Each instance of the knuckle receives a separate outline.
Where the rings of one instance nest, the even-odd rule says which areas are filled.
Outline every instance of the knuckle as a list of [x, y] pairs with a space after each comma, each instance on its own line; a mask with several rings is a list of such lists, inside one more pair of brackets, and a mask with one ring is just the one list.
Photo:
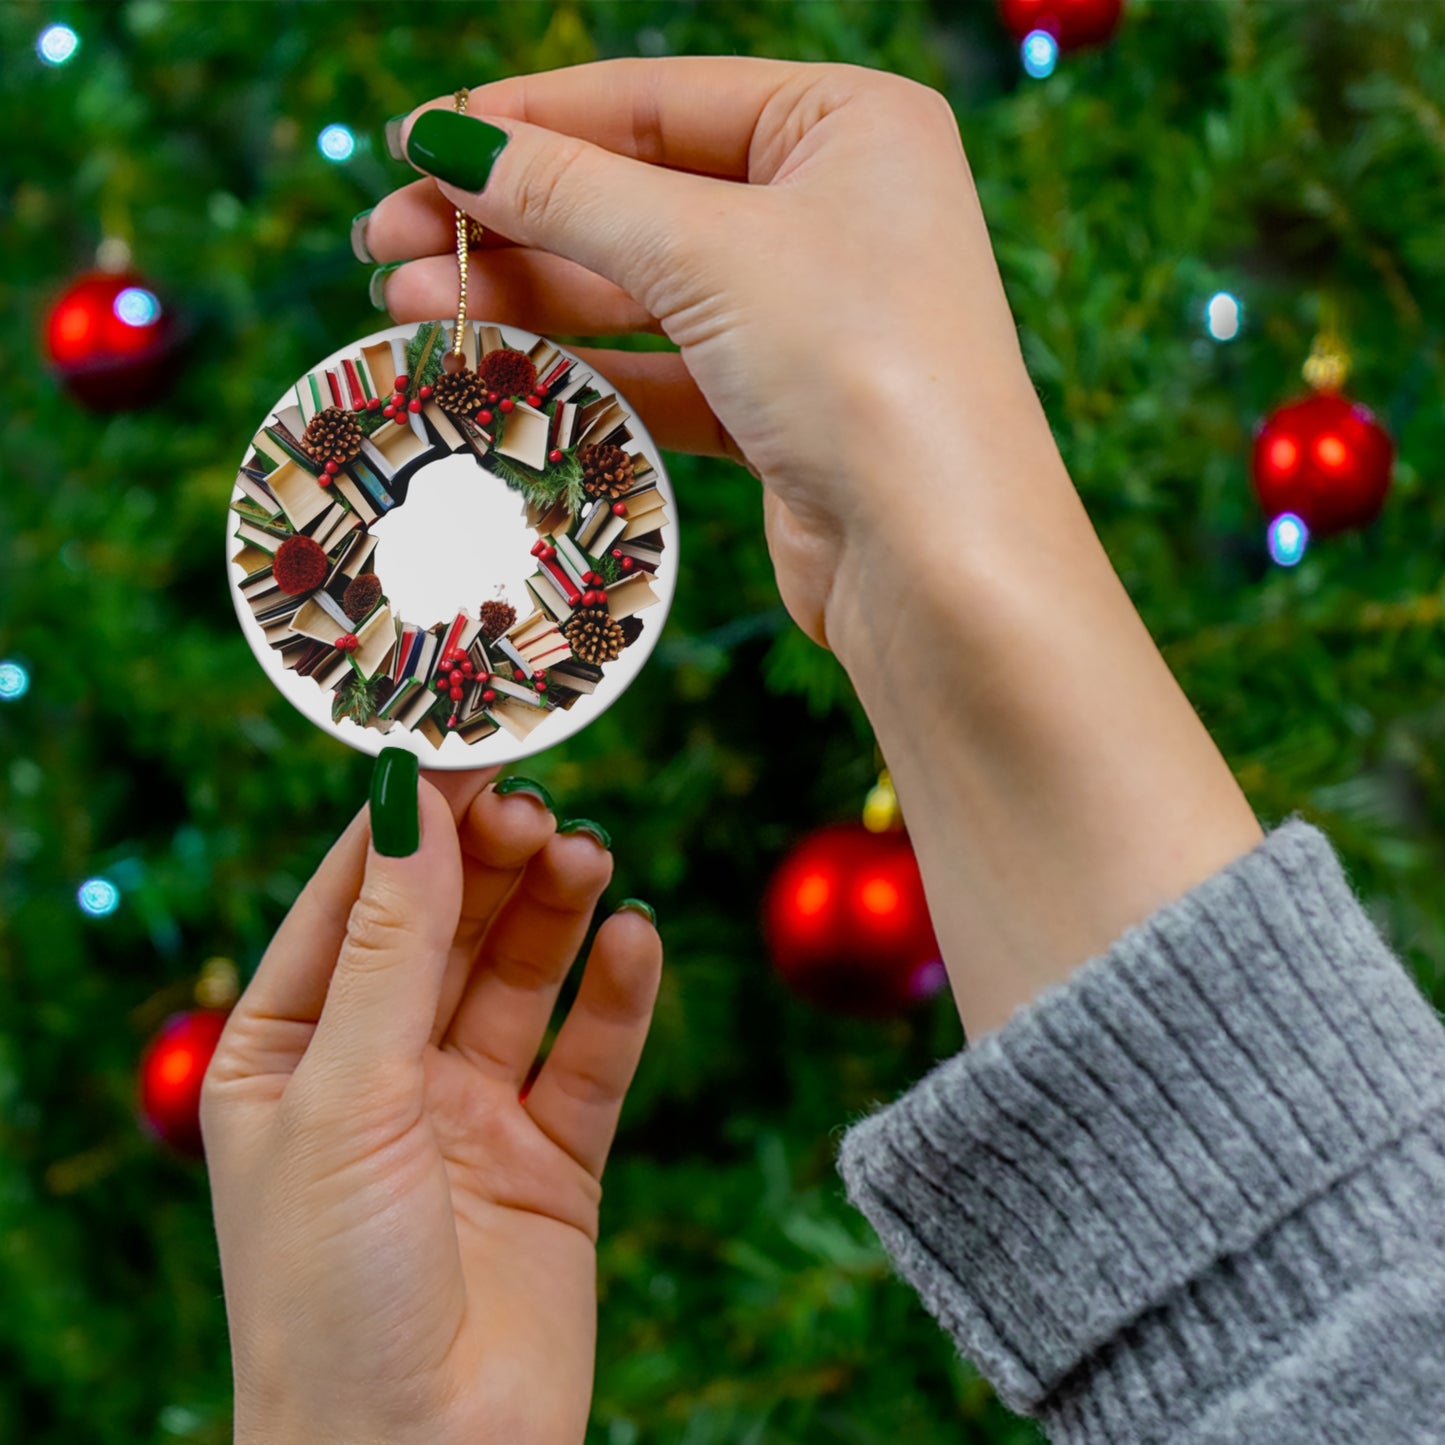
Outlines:
[[571, 137], [559, 137], [551, 144], [537, 153], [518, 180], [515, 199], [515, 208], [519, 219], [529, 228], [543, 228], [555, 223], [566, 201], [569, 182], [586, 155], [587, 148], [583, 142]]
[[339, 965], [363, 972], [371, 968], [383, 966], [395, 958], [397, 953], [410, 947], [415, 939], [415, 929], [383, 900], [363, 894], [353, 906], [348, 918], [347, 935], [340, 954]]

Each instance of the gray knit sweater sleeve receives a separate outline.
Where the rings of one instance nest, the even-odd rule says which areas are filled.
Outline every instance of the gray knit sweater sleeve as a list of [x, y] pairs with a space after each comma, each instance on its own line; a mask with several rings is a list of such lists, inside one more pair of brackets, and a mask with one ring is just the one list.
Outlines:
[[1119, 940], [1111, 950], [845, 1135], [840, 1164], [849, 1193], [927, 1306], [1014, 1409], [1040, 1415], [1052, 1440], [1073, 1445], [1156, 1442], [1383, 1445], [1445, 1441], [1445, 1030], [1360, 908], [1324, 835], [1298, 820]]

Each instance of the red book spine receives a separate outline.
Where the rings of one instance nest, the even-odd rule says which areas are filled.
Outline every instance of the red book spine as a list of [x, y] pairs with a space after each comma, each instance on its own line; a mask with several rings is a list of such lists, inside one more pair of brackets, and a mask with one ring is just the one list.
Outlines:
[[399, 643], [395, 648], [392, 671], [392, 682], [400, 682], [405, 661], [415, 637], [417, 630], [414, 626], [403, 627], [403, 632]]
[[555, 559], [539, 559], [539, 565], [556, 584], [569, 606], [576, 607], [581, 598], [581, 592]]
[[571, 358], [562, 358], [542, 379], [542, 385], [549, 390], [573, 364]]
[[350, 398], [350, 403], [353, 408], [359, 408], [364, 406], [366, 400], [355, 363], [349, 359], [344, 359], [341, 363], [342, 372]]
[[445, 656], [453, 650], [461, 632], [468, 620], [466, 612], [460, 611], [457, 615], [450, 627], [446, 632], [439, 656]]
[[334, 371], [328, 370], [325, 374], [334, 405], [339, 408], [344, 407], [345, 403], [343, 402], [341, 388], [337, 375]]

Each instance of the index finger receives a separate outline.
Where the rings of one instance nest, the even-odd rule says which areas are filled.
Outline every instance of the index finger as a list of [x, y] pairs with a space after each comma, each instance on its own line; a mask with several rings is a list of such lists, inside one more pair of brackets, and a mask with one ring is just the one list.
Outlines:
[[[780, 104], [779, 123], [788, 112], [795, 93], [816, 81], [819, 67], [768, 59], [728, 56], [614, 59], [504, 79], [471, 89], [468, 109], [475, 113], [519, 120], [583, 140], [617, 154], [674, 169], [726, 179], [765, 181], [771, 177], [755, 173], [754, 140], [769, 130], [762, 124], [772, 105]], [[388, 146], [399, 159], [402, 117], [388, 131]], [[449, 96], [417, 108], [453, 107]]]

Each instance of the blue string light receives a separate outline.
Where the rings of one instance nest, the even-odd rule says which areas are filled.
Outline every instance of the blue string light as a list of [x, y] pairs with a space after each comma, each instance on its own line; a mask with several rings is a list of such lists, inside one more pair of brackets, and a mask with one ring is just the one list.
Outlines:
[[0, 661], [0, 702], [12, 702], [22, 698], [29, 689], [30, 679], [27, 669], [21, 664], [12, 660]]
[[353, 133], [346, 125], [332, 124], [325, 127], [318, 136], [317, 145], [322, 155], [328, 160], [334, 163], [341, 163], [351, 158], [356, 148], [356, 141]]
[[113, 913], [119, 905], [121, 896], [119, 890], [113, 882], [102, 877], [93, 877], [85, 881], [77, 891], [77, 901], [82, 911], [92, 917], [106, 917]]
[[1045, 30], [1039, 29], [1028, 33], [1021, 45], [1021, 58], [1024, 70], [1031, 77], [1037, 79], [1047, 78], [1055, 71], [1059, 55], [1059, 45], [1054, 36]]
[[79, 38], [74, 30], [63, 24], [54, 24], [46, 28], [37, 39], [36, 50], [39, 57], [45, 64], [55, 67], [63, 65], [73, 58], [79, 47]]
[[1275, 563], [1284, 567], [1292, 567], [1298, 564], [1304, 556], [1309, 538], [1309, 531], [1304, 521], [1294, 513], [1286, 512], [1274, 518], [1270, 523], [1267, 536], [1269, 554]]
[[139, 287], [127, 287], [117, 295], [113, 304], [113, 310], [116, 317], [126, 325], [139, 328], [150, 325], [159, 319], [162, 309], [158, 298], [149, 290]]

